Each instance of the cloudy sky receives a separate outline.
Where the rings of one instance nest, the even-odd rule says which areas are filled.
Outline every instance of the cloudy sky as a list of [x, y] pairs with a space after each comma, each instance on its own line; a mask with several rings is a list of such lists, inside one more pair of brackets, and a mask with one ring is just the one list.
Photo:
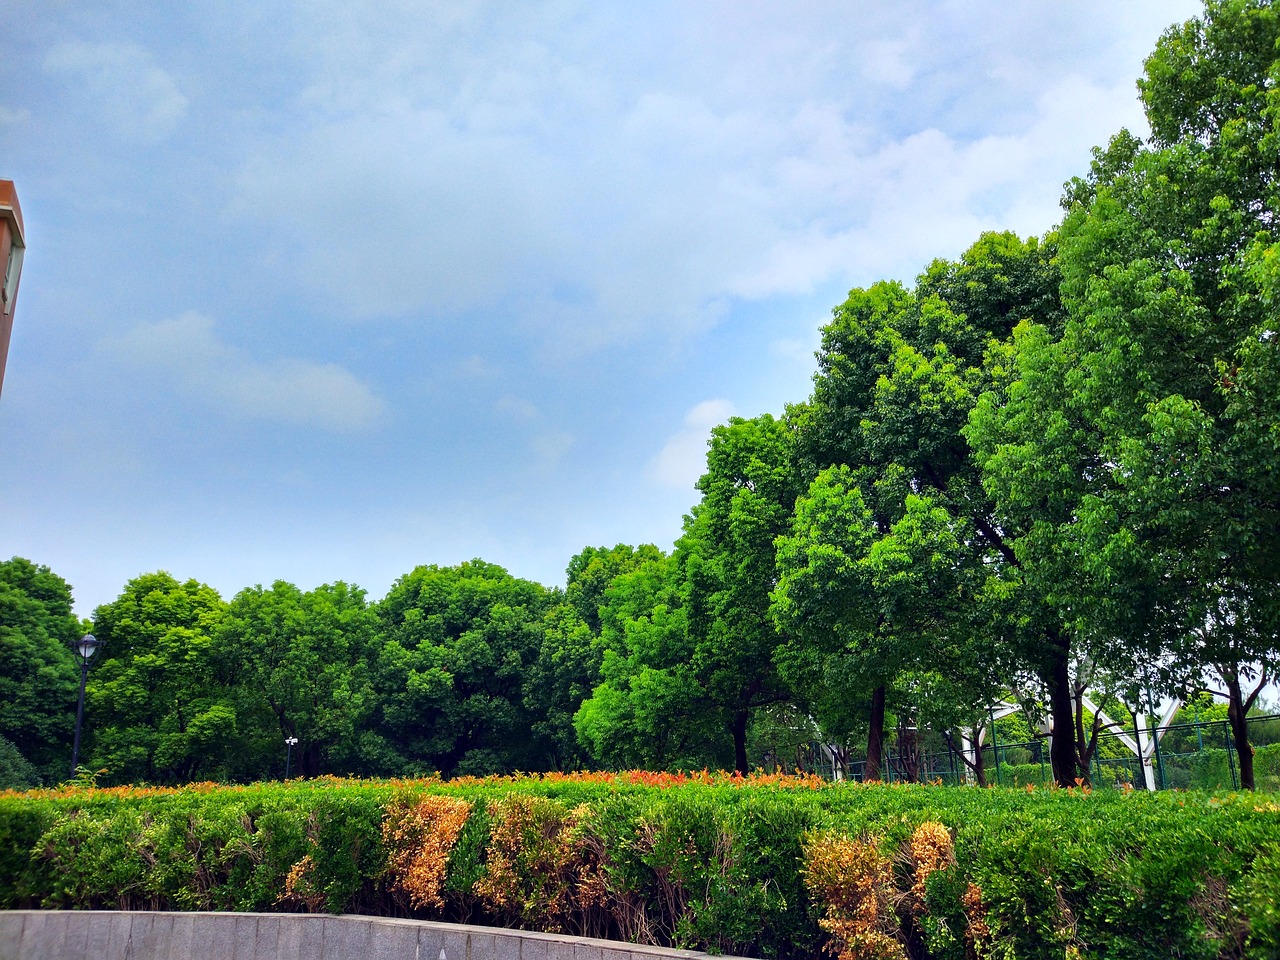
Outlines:
[[954, 257], [986, 229], [1041, 234], [1057, 221], [1060, 188], [1121, 125], [1144, 130], [1133, 82], [1161, 30], [1200, 9], [1187, 0], [955, 0], [517, 4], [445, 0], [6, 0], [0, 7], [0, 177], [16, 181], [29, 241], [0, 408], [0, 552], [46, 563], [73, 585], [80, 614], [116, 597], [127, 578], [158, 568], [210, 583], [228, 597], [251, 583], [355, 581], [376, 598], [413, 566], [481, 557], [548, 585], [561, 584], [568, 559], [586, 545], [651, 542], [668, 549], [693, 502], [709, 429], [730, 416], [775, 412], [808, 395], [820, 325], [851, 288], [888, 276], [910, 281], [933, 257]]

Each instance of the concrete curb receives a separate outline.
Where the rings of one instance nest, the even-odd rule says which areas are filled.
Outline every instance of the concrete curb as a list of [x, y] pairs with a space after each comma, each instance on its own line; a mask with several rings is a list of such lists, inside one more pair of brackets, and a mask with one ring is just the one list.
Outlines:
[[0, 911], [0, 960], [698, 960], [707, 956], [697, 952], [586, 938], [477, 926], [350, 915], [132, 912], [120, 911], [17, 911]]

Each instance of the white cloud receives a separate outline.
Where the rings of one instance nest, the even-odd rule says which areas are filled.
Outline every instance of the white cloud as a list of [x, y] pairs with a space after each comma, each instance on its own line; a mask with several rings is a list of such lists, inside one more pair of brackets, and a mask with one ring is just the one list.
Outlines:
[[531, 451], [536, 459], [537, 465], [543, 469], [549, 469], [557, 466], [562, 462], [576, 442], [574, 435], [566, 431], [549, 430], [535, 435], [529, 441]]
[[697, 404], [687, 412], [681, 428], [667, 440], [663, 447], [650, 462], [647, 469], [648, 476], [659, 485], [675, 489], [689, 490], [705, 471], [707, 448], [712, 428], [727, 421], [735, 412], [733, 404], [726, 399], [711, 399]]
[[812, 365], [815, 359], [815, 352], [820, 348], [820, 338], [815, 332], [814, 336], [808, 339], [792, 338], [781, 338], [772, 342], [769, 346], [770, 351], [773, 355], [788, 361]]
[[[1062, 31], [1103, 37], [1107, 21], [1080, 23], [1042, 3], [1023, 13], [912, 4], [895, 16], [872, 11], [851, 20], [832, 4], [800, 19], [757, 6], [723, 21], [691, 11], [629, 46], [602, 42], [596, 17], [564, 8], [508, 20], [483, 4], [464, 4], [444, 18], [403, 6], [389, 19], [345, 3], [325, 15], [343, 26], [343, 49], [315, 39], [323, 70], [307, 88], [296, 124], [256, 144], [237, 176], [233, 213], [272, 239], [287, 282], [342, 318], [406, 317], [426, 326], [461, 325], [486, 312], [570, 353], [654, 335], [679, 338], [716, 324], [733, 302], [807, 293], [835, 278], [911, 277], [937, 255], [954, 255], [986, 228], [1041, 233], [1056, 222], [1059, 186], [1122, 121], [1139, 116], [1129, 75], [1117, 89], [1077, 79], [1066, 56], [1079, 56]], [[696, 39], [701, 62], [675, 60]]]
[[347, 431], [359, 430], [373, 425], [384, 412], [384, 402], [347, 370], [339, 365], [292, 358], [261, 362], [218, 338], [211, 318], [190, 311], [174, 319], [141, 325], [104, 345], [116, 361], [190, 399], [230, 416]]
[[873, 41], [866, 44], [861, 56], [860, 69], [863, 77], [869, 81], [900, 89], [907, 87], [916, 76], [916, 67], [912, 53], [912, 41], [903, 39]]
[[508, 395], [499, 398], [494, 405], [497, 412], [504, 414], [516, 421], [525, 423], [539, 421], [542, 416], [541, 412], [535, 404], [524, 398]]
[[558, 466], [571, 449], [576, 440], [573, 434], [549, 425], [541, 409], [528, 399], [512, 395], [504, 395], [494, 402], [494, 411], [519, 430], [520, 439], [531, 457], [531, 464], [543, 471]]
[[30, 119], [30, 111], [25, 108], [11, 108], [0, 104], [0, 125], [15, 125], [26, 122]]
[[58, 43], [50, 49], [45, 60], [45, 69], [53, 73], [75, 75], [80, 88], [76, 96], [101, 121], [105, 121], [126, 137], [152, 142], [162, 139], [171, 133], [187, 111], [188, 100], [169, 73], [155, 64], [153, 56], [137, 44], [108, 42], [92, 43], [77, 40]]

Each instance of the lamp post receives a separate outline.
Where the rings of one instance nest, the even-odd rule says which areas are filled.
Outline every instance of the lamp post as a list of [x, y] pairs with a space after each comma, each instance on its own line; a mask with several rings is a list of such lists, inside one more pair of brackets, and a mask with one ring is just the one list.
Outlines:
[[298, 743], [298, 738], [292, 736], [285, 739], [287, 747], [286, 762], [285, 781], [289, 779], [291, 760], [291, 755], [292, 747]]
[[83, 716], [88, 667], [90, 661], [94, 656], [101, 642], [91, 634], [86, 634], [74, 642], [74, 648], [81, 664], [81, 675], [71, 767], [71, 777], [75, 777], [77, 771], [79, 750]]

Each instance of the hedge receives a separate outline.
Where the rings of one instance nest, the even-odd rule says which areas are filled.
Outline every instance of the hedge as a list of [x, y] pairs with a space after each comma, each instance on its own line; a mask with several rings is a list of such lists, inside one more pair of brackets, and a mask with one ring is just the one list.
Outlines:
[[1280, 809], [1260, 795], [836, 784], [809, 777], [633, 774], [416, 781], [314, 781], [234, 787], [70, 789], [0, 793], [0, 907], [349, 912], [488, 923], [787, 960], [827, 952], [843, 958], [1197, 958], [1280, 955]]

